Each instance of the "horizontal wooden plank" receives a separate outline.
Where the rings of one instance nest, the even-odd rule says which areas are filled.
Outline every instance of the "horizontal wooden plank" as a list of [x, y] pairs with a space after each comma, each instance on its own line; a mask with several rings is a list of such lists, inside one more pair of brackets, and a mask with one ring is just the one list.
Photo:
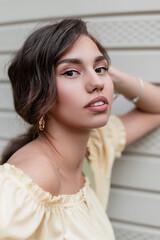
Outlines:
[[6, 147], [8, 143], [7, 139], [6, 141], [4, 140], [0, 140], [0, 158], [1, 160], [1, 155], [4, 150], [5, 146]]
[[158, 127], [150, 133], [149, 133], [145, 136], [131, 145], [127, 147], [126, 151], [128, 152], [144, 154], [152, 154], [153, 156], [156, 155], [160, 156], [160, 127]]
[[39, 25], [38, 23], [32, 23], [28, 24], [18, 24], [7, 26], [0, 26], [0, 52], [12, 52], [17, 50], [20, 48], [27, 36], [35, 27], [36, 25], [40, 26]]
[[[146, 15], [144, 16], [126, 16], [116, 17], [112, 16], [92, 18], [89, 19], [88, 26], [89, 30], [99, 39], [106, 48], [128, 48], [142, 48], [147, 47], [151, 48], [156, 47], [160, 48], [160, 31], [158, 31], [160, 23], [160, 15]], [[5, 25], [0, 27], [0, 52], [5, 52], [14, 51], [18, 49], [22, 44], [27, 35], [36, 27], [39, 27], [43, 23], [36, 23], [27, 23], [11, 25]]]
[[113, 229], [114, 227], [115, 236], [117, 240], [145, 240], [159, 240], [160, 238], [160, 230], [148, 227], [137, 226], [135, 225], [131, 225], [124, 223], [112, 221]]
[[112, 188], [111, 191], [109, 202], [108, 210], [108, 214], [111, 219], [119, 221], [124, 221], [129, 223], [133, 223], [151, 226], [154, 227], [160, 227], [160, 196], [159, 194], [147, 193], [137, 191], [133, 191], [121, 189]]
[[7, 110], [5, 109], [9, 110], [13, 110], [14, 106], [13, 108], [13, 100], [11, 86], [9, 83], [3, 84], [5, 83], [1, 84], [0, 85], [0, 109], [2, 110], [4, 109]]
[[89, 19], [88, 25], [89, 29], [102, 43], [105, 47], [110, 48], [144, 48], [160, 47], [160, 31], [156, 30], [160, 28], [160, 15], [141, 15], [139, 16], [126, 16], [114, 17], [116, 16], [108, 17], [101, 17], [97, 18]]
[[[139, 140], [127, 147], [125, 151], [127, 152], [141, 154], [151, 154], [154, 156], [160, 156], [160, 127], [157, 128], [143, 137]], [[123, 96], [119, 95], [117, 99], [113, 102], [112, 109], [112, 114], [114, 114], [121, 115], [126, 113], [132, 109], [135, 108], [134, 104], [130, 101], [129, 101], [125, 98]]]
[[66, 1], [60, 0], [55, 4], [55, 1], [49, 0], [44, 1], [42, 0], [33, 0], [35, 1], [30, 0], [26, 1], [24, 0], [14, 0], [14, 2], [11, 0], [5, 1], [1, 0], [0, 15], [0, 23], [7, 23], [13, 21], [26, 21], [31, 19], [35, 20], [57, 17], [82, 16], [87, 15], [117, 13], [127, 12], [150, 11], [156, 11], [160, 10], [160, 4], [159, 0], [145, 0], [145, 4], [137, 0], [130, 0], [130, 3], [126, 0], [95, 0], [93, 5], [93, 0], [85, 0], [77, 1], [75, 5], [75, 0], [70, 0]]
[[149, 191], [156, 191], [160, 193], [160, 156], [156, 158], [156, 157], [147, 156], [135, 155], [126, 155], [124, 154], [121, 158], [116, 160], [113, 167], [112, 178], [112, 185], [113, 185], [130, 188], [143, 189]]
[[[157, 128], [157, 129], [148, 134], [144, 137], [137, 141], [133, 144], [126, 148], [126, 151], [129, 152], [145, 154], [160, 155], [160, 128]], [[7, 110], [6, 109], [10, 110], [13, 109], [12, 98], [12, 94], [11, 94], [9, 85], [5, 84], [0, 84], [0, 108], [3, 109]], [[125, 99], [120, 96], [119, 98], [115, 100], [113, 104], [112, 113], [121, 114], [125, 113], [131, 109], [134, 105], [130, 102], [125, 100]], [[7, 129], [7, 124], [11, 125], [5, 120], [5, 125]], [[5, 135], [3, 134], [2, 134], [3, 136]], [[2, 131], [3, 133], [3, 128]], [[0, 134], [1, 136], [1, 132]]]
[[116, 51], [108, 51], [109, 55], [111, 59], [111, 64], [117, 68], [118, 69], [132, 75], [137, 76], [149, 82], [157, 83], [160, 84], [160, 70], [159, 66], [160, 58], [160, 50], [144, 50], [124, 51], [122, 50], [118, 51], [114, 50]]
[[22, 133], [26, 131], [27, 127], [27, 125], [21, 119], [18, 115], [14, 113], [0, 112], [0, 138], [10, 139], [11, 138], [17, 136], [17, 135]]
[[[160, 50], [151, 51], [147, 50], [143, 51], [142, 50], [136, 51], [138, 50], [132, 51], [125, 51], [121, 50], [119, 51], [108, 51], [109, 57], [110, 55], [112, 65], [121, 70], [122, 71], [126, 72], [133, 75], [138, 76], [147, 81], [155, 83], [160, 83], [160, 73], [159, 69], [160, 55]], [[13, 56], [8, 54], [6, 55], [0, 55], [0, 81], [8, 78], [7, 73], [7, 69], [10, 61], [12, 57]], [[149, 70], [152, 68], [152, 71]], [[5, 43], [4, 48], [6, 45]]]
[[9, 79], [8, 78], [7, 73], [8, 67], [11, 57], [10, 55], [4, 55], [0, 54], [0, 81], [5, 80]]

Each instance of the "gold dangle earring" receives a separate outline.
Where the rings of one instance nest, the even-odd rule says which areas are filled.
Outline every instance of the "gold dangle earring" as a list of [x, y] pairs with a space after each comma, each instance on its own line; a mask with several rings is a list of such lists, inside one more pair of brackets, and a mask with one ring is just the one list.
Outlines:
[[42, 116], [39, 121], [39, 130], [42, 131], [44, 130], [45, 126], [45, 121], [44, 116]]

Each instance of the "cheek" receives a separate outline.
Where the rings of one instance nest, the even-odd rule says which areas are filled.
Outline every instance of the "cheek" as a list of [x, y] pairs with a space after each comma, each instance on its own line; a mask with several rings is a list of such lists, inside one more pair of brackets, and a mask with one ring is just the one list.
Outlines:
[[105, 84], [105, 91], [107, 94], [108, 100], [111, 104], [112, 102], [113, 97], [114, 89], [113, 81], [109, 78], [107, 82], [107, 84]]
[[79, 91], [77, 91], [78, 87], [79, 86], [75, 87], [74, 88], [73, 84], [60, 84], [56, 87], [58, 87], [57, 98], [57, 103], [62, 107], [68, 107], [66, 106], [70, 107], [74, 105], [78, 100], [78, 95]]

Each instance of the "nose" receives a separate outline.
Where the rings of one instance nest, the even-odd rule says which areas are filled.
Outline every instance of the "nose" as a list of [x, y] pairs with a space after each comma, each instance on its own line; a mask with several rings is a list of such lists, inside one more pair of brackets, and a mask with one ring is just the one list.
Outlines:
[[89, 93], [91, 93], [95, 91], [102, 91], [104, 87], [104, 79], [103, 81], [102, 76], [98, 75], [94, 70], [92, 71], [90, 71], [86, 76], [86, 88]]

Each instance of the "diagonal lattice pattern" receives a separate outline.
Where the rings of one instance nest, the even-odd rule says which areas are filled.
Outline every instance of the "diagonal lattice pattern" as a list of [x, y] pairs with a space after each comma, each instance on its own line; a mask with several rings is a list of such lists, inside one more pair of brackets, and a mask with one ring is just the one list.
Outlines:
[[156, 47], [160, 47], [160, 17], [158, 16], [153, 18], [147, 19], [149, 18], [139, 18], [135, 17], [129, 17], [113, 18], [109, 17], [95, 22], [89, 22], [88, 25], [89, 30], [102, 42], [105, 47], [124, 47], [122, 48], [131, 47], [151, 47], [155, 46]]
[[147, 233], [139, 231], [135, 231], [134, 229], [134, 231], [125, 229], [120, 229], [115, 227], [114, 229], [116, 240], [136, 240], [134, 239], [139, 240], [160, 240], [160, 234], [149, 234], [147, 231]]

